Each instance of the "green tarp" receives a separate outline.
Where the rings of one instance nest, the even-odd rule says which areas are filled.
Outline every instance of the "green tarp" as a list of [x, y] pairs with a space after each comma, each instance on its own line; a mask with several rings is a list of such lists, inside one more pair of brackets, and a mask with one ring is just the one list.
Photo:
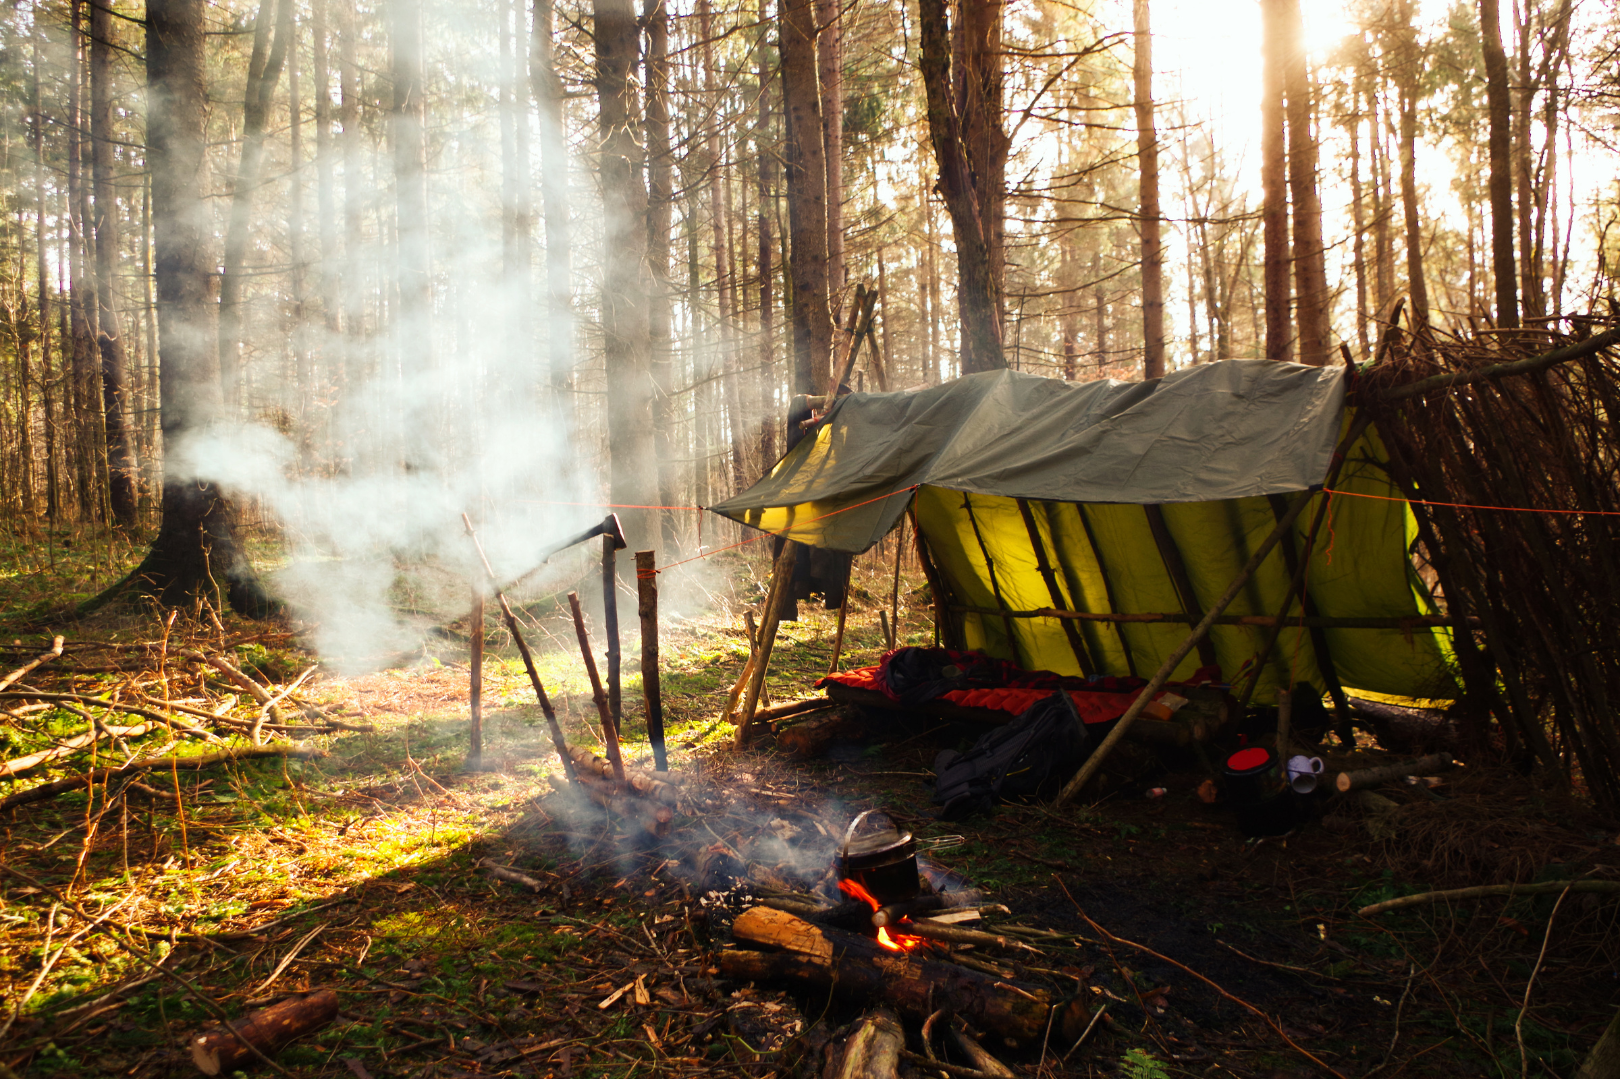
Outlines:
[[[1088, 612], [1198, 613], [1222, 593], [1296, 492], [1321, 486], [1346, 421], [1344, 371], [1262, 361], [1225, 361], [1182, 370], [1153, 383], [1067, 383], [1007, 371], [969, 376], [925, 391], [849, 395], [757, 485], [711, 509], [743, 523], [827, 549], [857, 554], [886, 534], [910, 505], [945, 593], [945, 632], [953, 644], [984, 650], [1028, 667], [1083, 674], [1150, 674], [1188, 632], [1182, 623], [1077, 623], [1078, 643], [1057, 619], [1001, 616], [1043, 608]], [[1316, 616], [1401, 618], [1434, 613], [1432, 602], [1411, 564], [1411, 517], [1385, 473], [1376, 433], [1368, 433], [1350, 453], [1332, 500], [1307, 570], [1307, 594]], [[1340, 682], [1349, 687], [1416, 697], [1452, 696], [1445, 631], [1405, 628], [1323, 630], [1322, 639]], [[1233, 615], [1277, 615], [1290, 579], [1289, 557], [1305, 549], [1314, 504], [1227, 611]], [[1290, 626], [1265, 664], [1262, 695], [1286, 681], [1324, 682], [1312, 634]], [[1216, 626], [1209, 641], [1228, 678], [1255, 656], [1267, 632], [1258, 626]], [[1175, 675], [1189, 677], [1200, 662], [1195, 652]], [[1051, 574], [1042, 573], [1031, 526]]]

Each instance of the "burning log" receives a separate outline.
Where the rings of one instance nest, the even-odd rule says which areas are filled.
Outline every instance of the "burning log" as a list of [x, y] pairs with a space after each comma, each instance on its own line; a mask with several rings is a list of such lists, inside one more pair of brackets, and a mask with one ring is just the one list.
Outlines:
[[842, 1059], [833, 1075], [844, 1080], [855, 1078], [898, 1078], [900, 1053], [905, 1045], [905, 1034], [896, 1017], [888, 1010], [878, 1010], [862, 1018], [853, 1034], [847, 1039]]
[[1440, 753], [1401, 763], [1368, 769], [1340, 772], [1335, 779], [1336, 790], [1341, 793], [1374, 786], [1393, 780], [1402, 779], [1409, 775], [1420, 775], [1433, 771], [1451, 768], [1454, 764], [1450, 754]]
[[[835, 986], [841, 994], [858, 1001], [882, 1001], [904, 1014], [920, 1019], [932, 1014], [938, 1001], [950, 1001], [958, 1014], [977, 1027], [1008, 1038], [1037, 1038], [1045, 1031], [1057, 1001], [1047, 988], [981, 974], [951, 963], [921, 957], [908, 949], [920, 944], [914, 939], [887, 947], [871, 939], [814, 925], [785, 912], [759, 906], [744, 912], [732, 925], [735, 940], [756, 947], [723, 950], [718, 960], [722, 974], [740, 981], [795, 981], [826, 990]], [[1080, 1030], [1069, 1032], [1071, 1009], [1058, 1015], [1059, 1035], [1072, 1041]]]
[[207, 1076], [216, 1076], [233, 1072], [256, 1057], [254, 1048], [266, 1055], [297, 1038], [321, 1029], [333, 1021], [338, 1016], [338, 999], [334, 990], [326, 989], [309, 994], [292, 997], [264, 1009], [253, 1012], [228, 1027], [212, 1028], [193, 1037], [191, 1047], [194, 1063]]

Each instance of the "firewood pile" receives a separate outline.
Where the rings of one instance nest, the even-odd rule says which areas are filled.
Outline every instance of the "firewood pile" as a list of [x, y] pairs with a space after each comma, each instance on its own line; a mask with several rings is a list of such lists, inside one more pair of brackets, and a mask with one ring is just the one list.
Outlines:
[[[0, 716], [12, 731], [12, 745], [49, 745], [0, 762], [0, 778], [10, 782], [13, 790], [0, 800], [0, 811], [93, 786], [105, 789], [103, 813], [130, 796], [174, 802], [182, 795], [159, 784], [164, 776], [257, 757], [313, 758], [326, 755], [320, 748], [295, 741], [318, 735], [371, 730], [369, 725], [348, 723], [306, 695], [318, 665], [308, 663], [296, 672], [278, 670], [285, 655], [269, 647], [286, 645], [289, 636], [272, 631], [239, 636], [175, 633], [172, 618], [154, 640], [131, 642], [54, 639], [46, 646], [0, 646], [8, 673], [0, 678]], [[63, 714], [78, 717], [84, 727], [66, 736], [58, 728]], [[22, 786], [46, 770], [66, 773], [62, 779]]]

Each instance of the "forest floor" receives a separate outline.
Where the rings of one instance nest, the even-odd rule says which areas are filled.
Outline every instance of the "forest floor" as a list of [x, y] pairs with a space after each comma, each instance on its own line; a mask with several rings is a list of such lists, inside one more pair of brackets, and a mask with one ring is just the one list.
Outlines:
[[[468, 726], [466, 629], [451, 623], [411, 665], [349, 678], [309, 676], [306, 700], [350, 729], [306, 737], [325, 757], [242, 760], [217, 769], [155, 773], [153, 796], [108, 802], [106, 785], [0, 811], [0, 1072], [33, 1076], [195, 1076], [187, 1039], [214, 1022], [316, 987], [338, 991], [338, 1020], [274, 1055], [286, 1076], [795, 1076], [820, 1070], [820, 1046], [856, 1013], [822, 993], [726, 982], [711, 960], [750, 891], [693, 869], [692, 852], [735, 854], [740, 866], [760, 836], [805, 837], [819, 873], [835, 832], [861, 809], [886, 808], [924, 840], [958, 833], [964, 842], [931, 852], [931, 865], [989, 893], [1020, 924], [1060, 931], [1031, 956], [990, 958], [1005, 970], [1083, 1001], [1104, 1018], [1082, 1045], [997, 1047], [1021, 1076], [1570, 1075], [1610, 1018], [1620, 991], [1614, 900], [1589, 894], [1489, 900], [1358, 918], [1361, 905], [1432, 887], [1575, 876], [1619, 857], [1614, 827], [1506, 772], [1475, 766], [1457, 773], [1442, 803], [1391, 790], [1401, 809], [1381, 823], [1337, 807], [1285, 840], [1246, 842], [1228, 809], [1197, 800], [1198, 771], [1167, 769], [1075, 811], [1012, 805], [964, 823], [933, 820], [929, 766], [939, 749], [971, 743], [968, 727], [900, 724], [813, 761], [791, 761], [766, 739], [739, 751], [716, 718], [747, 654], [741, 610], [759, 599], [759, 555], [732, 555], [706, 613], [667, 621], [661, 643], [670, 764], [686, 791], [665, 841], [652, 845], [570, 798], [520, 663], [497, 639], [486, 662], [484, 771], [464, 771]], [[221, 701], [218, 672], [152, 667], [141, 650], [94, 652], [94, 642], [152, 643], [165, 633], [157, 616], [125, 608], [74, 621], [59, 605], [104, 587], [138, 552], [83, 537], [44, 566], [33, 543], [0, 568], [0, 638], [7, 672], [63, 634], [70, 650], [20, 682], [125, 702], [163, 682], [164, 700]], [[314, 662], [287, 627], [199, 617], [168, 628], [163, 657], [190, 646], [283, 685]], [[531, 607], [541, 664], [571, 741], [594, 745], [591, 703], [570, 629], [556, 608]], [[833, 614], [807, 603], [776, 644], [769, 689], [777, 702], [805, 696], [830, 662]], [[874, 664], [883, 650], [877, 611], [889, 602], [889, 567], [874, 556], [858, 560], [842, 666]], [[36, 706], [0, 717], [0, 747], [11, 760], [86, 730], [84, 714]], [[626, 644], [626, 755], [650, 763], [632, 647]], [[901, 589], [901, 642], [932, 641], [920, 581], [907, 574]], [[0, 796], [83, 773], [85, 758], [70, 756], [0, 786]], [[537, 892], [480, 874], [485, 858], [536, 878]], [[162, 728], [127, 741], [129, 753], [162, 750], [170, 736]]]

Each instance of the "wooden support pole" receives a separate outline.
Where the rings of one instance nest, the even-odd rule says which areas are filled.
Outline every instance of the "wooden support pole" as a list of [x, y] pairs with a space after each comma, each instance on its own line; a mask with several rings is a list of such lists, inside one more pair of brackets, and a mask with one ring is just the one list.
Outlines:
[[608, 700], [615, 736], [622, 731], [621, 654], [617, 599], [616, 560], [616, 537], [603, 534], [602, 579], [604, 614], [604, 631], [606, 639], [607, 683]]
[[503, 621], [518, 648], [533, 689], [546, 720], [556, 750], [561, 760], [565, 773], [571, 782], [578, 782], [567, 744], [533, 660], [532, 654], [521, 633], [518, 622], [503, 592], [497, 586], [497, 579], [466, 514], [462, 518], [466, 532], [472, 542], [486, 573], [487, 580], [494, 593], [502, 614]]
[[[1031, 507], [1027, 499], [1019, 498], [1017, 502], [1036, 560], [1037, 568], [1041, 575], [1054, 606], [1061, 606], [1065, 599], [1060, 588]], [[1096, 674], [1099, 669], [1094, 665], [1078, 628], [1072, 620], [1061, 620], [1060, 624], [1065, 634], [1082, 675]]]
[[782, 550], [776, 558], [754, 650], [754, 667], [747, 686], [737, 726], [737, 745], [746, 746], [750, 736], [749, 728], [759, 704], [778, 627], [782, 598], [790, 587], [797, 554], [798, 543], [790, 539], [784, 539]]
[[1301, 513], [1313, 494], [1307, 491], [1298, 494], [1286, 515], [1265, 538], [1224, 592], [1179, 646], [1169, 655], [1107, 736], [1072, 779], [1064, 787], [1055, 802], [1060, 807], [1073, 799], [1098, 770], [1144, 708], [1169, 680], [1175, 669], [1205, 635]]
[[638, 592], [638, 612], [641, 630], [641, 665], [643, 692], [646, 708], [648, 737], [651, 745], [656, 771], [668, 771], [661, 697], [659, 658], [658, 592], [655, 551], [635, 552]]
[[465, 766], [468, 770], [481, 768], [483, 743], [482, 734], [482, 671], [484, 644], [484, 597], [481, 590], [474, 588], [472, 609], [469, 618], [469, 670], [470, 676], [469, 695], [470, 717], [469, 751]]
[[621, 785], [625, 779], [617, 731], [592, 653], [581, 607], [577, 593], [569, 592], [568, 598], [585, 668], [592, 688], [594, 702], [597, 708], [609, 762], [613, 765], [614, 779]]
[[898, 596], [900, 584], [901, 563], [903, 556], [907, 516], [901, 516], [896, 537], [896, 549], [891, 596], [890, 615], [885, 629], [885, 639], [890, 650], [895, 649], [898, 638]]
[[[1195, 624], [1203, 615], [1195, 591], [1180, 552], [1171, 535], [1164, 517], [1162, 507], [1156, 504], [1144, 504], [1143, 509], [1155, 544], [1172, 585], [1181, 602], [1183, 609]], [[1213, 645], [1205, 635], [1197, 644], [1201, 666], [1207, 667], [1216, 665], [1217, 659]]]
[[845, 632], [849, 598], [849, 590], [846, 584], [846, 589], [837, 613], [835, 637], [831, 659], [828, 669], [829, 674], [837, 671], [842, 651]]

